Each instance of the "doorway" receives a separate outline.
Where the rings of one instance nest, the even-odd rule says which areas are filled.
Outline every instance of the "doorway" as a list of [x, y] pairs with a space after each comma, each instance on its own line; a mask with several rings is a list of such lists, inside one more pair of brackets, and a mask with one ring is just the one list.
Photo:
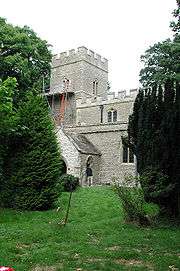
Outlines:
[[86, 183], [88, 186], [92, 186], [93, 184], [93, 167], [92, 169], [93, 165], [93, 160], [92, 156], [89, 156], [86, 163]]
[[62, 162], [62, 174], [67, 174], [67, 167], [65, 162], [64, 161], [63, 159]]

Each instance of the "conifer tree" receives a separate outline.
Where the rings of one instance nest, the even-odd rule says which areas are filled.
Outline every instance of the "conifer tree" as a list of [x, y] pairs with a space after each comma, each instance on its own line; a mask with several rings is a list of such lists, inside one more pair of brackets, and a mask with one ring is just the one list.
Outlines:
[[1, 202], [4, 206], [18, 209], [37, 210], [44, 210], [52, 207], [54, 202], [58, 195], [58, 191], [56, 191], [56, 184], [61, 173], [61, 161], [53, 123], [49, 114], [48, 108], [43, 99], [43, 97], [30, 95], [27, 102], [22, 105], [19, 110], [19, 123], [24, 127], [24, 133], [12, 139], [12, 143], [9, 149], [9, 156], [6, 162], [5, 171], [5, 179], [6, 181], [1, 188], [2, 191], [1, 196]]
[[[177, 8], [174, 12], [175, 21], [170, 24], [174, 32], [174, 39], [160, 42], [149, 48], [141, 59], [144, 63], [144, 68], [140, 71], [141, 83], [147, 89], [141, 89], [135, 101], [133, 113], [129, 119], [129, 140], [137, 157], [137, 170], [141, 177], [146, 171], [152, 169], [154, 176], [149, 183], [142, 183], [146, 199], [158, 202], [159, 204], [172, 211], [176, 215], [180, 214], [180, 169], [179, 165], [180, 159], [180, 146], [179, 142], [180, 130], [180, 31], [180, 16], [180, 1], [177, 0]], [[152, 187], [155, 187], [155, 193], [152, 193]]]

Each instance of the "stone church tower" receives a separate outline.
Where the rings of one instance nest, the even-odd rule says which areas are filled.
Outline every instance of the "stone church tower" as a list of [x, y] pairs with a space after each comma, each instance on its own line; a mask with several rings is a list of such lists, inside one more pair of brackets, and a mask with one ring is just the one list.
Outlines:
[[127, 127], [128, 117], [132, 110], [133, 104], [138, 90], [130, 90], [128, 96], [125, 91], [118, 92], [117, 98], [114, 93], [107, 91], [108, 73], [108, 61], [104, 58], [85, 47], [80, 47], [75, 51], [75, 49], [53, 56], [50, 89], [46, 94], [52, 109], [57, 126], [57, 133], [62, 155], [65, 165], [66, 172], [75, 176], [78, 176], [82, 185], [87, 185], [87, 179], [86, 172], [87, 166], [91, 167], [93, 175], [93, 184], [111, 183], [113, 176], [118, 178], [120, 182], [126, 174], [135, 174], [135, 169], [134, 158], [130, 150], [123, 145], [122, 140], [127, 134]]

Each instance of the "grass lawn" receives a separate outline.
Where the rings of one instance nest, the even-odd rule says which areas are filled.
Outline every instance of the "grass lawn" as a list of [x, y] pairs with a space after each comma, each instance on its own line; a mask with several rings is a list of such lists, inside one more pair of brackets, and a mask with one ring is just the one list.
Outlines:
[[160, 271], [173, 270], [180, 270], [180, 229], [173, 227], [140, 228], [135, 225], [127, 225], [123, 223], [122, 210], [117, 197], [109, 187], [95, 187], [93, 188], [80, 188], [73, 194], [68, 224], [64, 227], [59, 224], [64, 216], [68, 200], [69, 194], [64, 192], [60, 200], [60, 209], [58, 213], [56, 210], [41, 212], [19, 212], [11, 210], [0, 210], [0, 265], [14, 267], [16, 271], [32, 271], [75, 270], [79, 271], [96, 270], [156, 270]]

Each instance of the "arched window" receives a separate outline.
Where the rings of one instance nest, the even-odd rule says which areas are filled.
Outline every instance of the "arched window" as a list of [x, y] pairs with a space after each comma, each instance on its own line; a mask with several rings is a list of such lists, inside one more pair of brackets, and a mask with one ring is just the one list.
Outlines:
[[117, 122], [117, 110], [112, 109], [108, 111], [108, 122]]
[[68, 90], [70, 84], [70, 80], [68, 78], [64, 77], [62, 82], [62, 86], [64, 90]]
[[94, 81], [93, 82], [93, 95], [95, 95], [96, 96], [98, 92], [98, 81], [96, 80]]
[[113, 112], [113, 122], [117, 122], [117, 111], [115, 109]]
[[123, 163], [134, 163], [134, 155], [131, 149], [125, 145], [123, 145]]

